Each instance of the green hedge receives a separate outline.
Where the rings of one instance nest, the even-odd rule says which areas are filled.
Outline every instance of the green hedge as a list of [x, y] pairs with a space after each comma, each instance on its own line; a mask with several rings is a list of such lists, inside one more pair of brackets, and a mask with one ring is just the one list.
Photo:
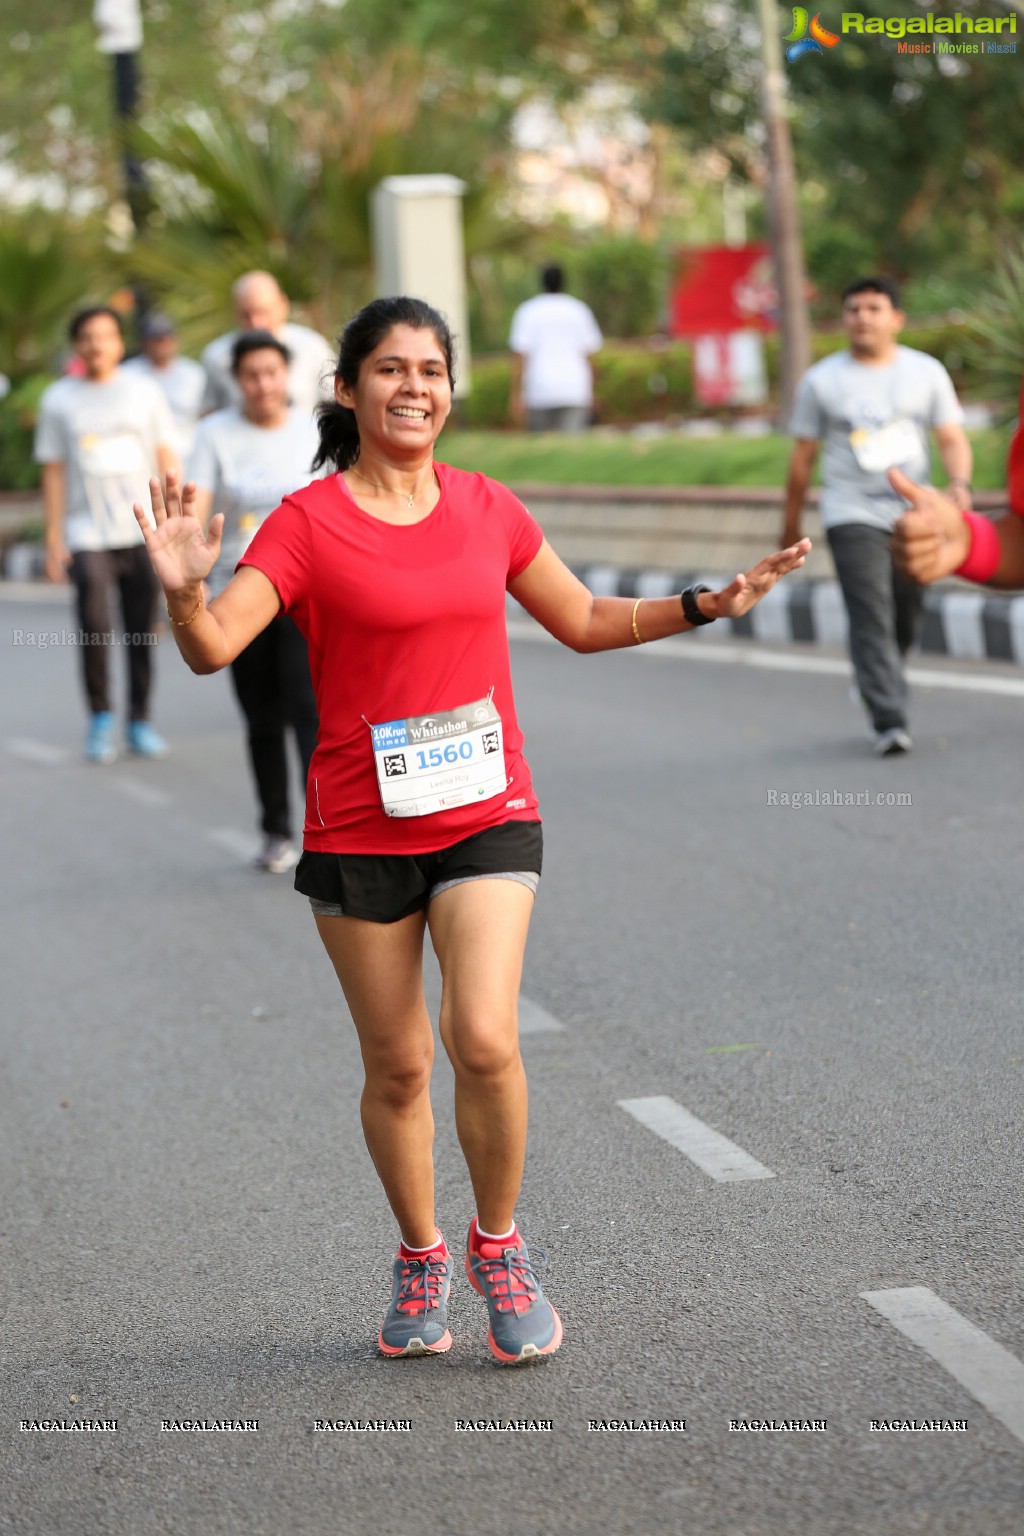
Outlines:
[[[691, 346], [685, 342], [612, 342], [607, 342], [598, 356], [599, 418], [602, 424], [621, 425], [685, 416], [695, 411]], [[509, 424], [508, 408], [512, 362], [507, 354], [476, 357], [472, 362], [472, 391], [459, 405], [458, 423], [468, 428], [499, 429]], [[906, 330], [901, 339], [906, 345], [936, 356], [949, 370], [959, 392], [969, 395], [975, 382], [965, 357], [966, 335], [964, 326], [938, 324]], [[815, 361], [846, 346], [844, 333], [818, 333], [812, 337], [812, 353]], [[771, 390], [778, 388], [780, 344], [777, 334], [765, 337], [766, 366]]]
[[[681, 341], [621, 342], [609, 341], [599, 355], [599, 419], [603, 425], [624, 425], [689, 416], [695, 411], [691, 346]], [[23, 382], [0, 406], [0, 490], [35, 489], [39, 471], [32, 461], [32, 435], [39, 396], [49, 380], [38, 376]], [[455, 420], [460, 427], [493, 430], [509, 426], [510, 356], [506, 353], [473, 358], [471, 393], [458, 404]], [[975, 374], [966, 358], [966, 332], [963, 326], [937, 324], [904, 332], [905, 344], [938, 357], [950, 371], [959, 392], [968, 397], [978, 388]], [[812, 343], [814, 360], [844, 347], [846, 337], [838, 333], [815, 333]], [[777, 387], [780, 349], [778, 336], [765, 338], [766, 365], [772, 390]]]

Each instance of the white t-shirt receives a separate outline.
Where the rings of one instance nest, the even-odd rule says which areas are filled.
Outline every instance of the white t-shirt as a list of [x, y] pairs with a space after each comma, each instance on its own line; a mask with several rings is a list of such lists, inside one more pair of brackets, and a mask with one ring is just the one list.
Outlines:
[[[320, 400], [333, 398], [334, 378], [337, 359], [334, 349], [326, 339], [308, 327], [288, 322], [275, 334], [291, 353], [289, 369], [289, 397], [291, 405], [309, 418]], [[215, 339], [202, 352], [201, 361], [206, 373], [206, 389], [203, 402], [203, 412], [218, 410], [230, 405], [242, 406], [242, 395], [231, 372], [231, 355], [233, 346], [241, 332], [236, 330]]]
[[168, 401], [177, 431], [176, 445], [180, 456], [185, 459], [191, 447], [206, 388], [206, 374], [202, 365], [193, 359], [178, 355], [164, 368], [157, 368], [148, 356], [143, 354], [124, 362], [122, 369], [150, 379], [160, 387]]
[[158, 445], [175, 449], [176, 433], [169, 406], [160, 387], [143, 377], [120, 368], [104, 383], [68, 376], [49, 386], [41, 397], [33, 454], [39, 463], [59, 462], [65, 466], [65, 542], [70, 552], [130, 547], [143, 541], [132, 509], [133, 501], [150, 507], [149, 478], [159, 473]]
[[221, 554], [207, 581], [213, 593], [222, 591], [259, 526], [287, 495], [334, 471], [325, 465], [315, 476], [310, 466], [320, 444], [316, 423], [292, 407], [284, 424], [273, 429], [254, 425], [235, 407], [229, 407], [200, 420], [186, 474], [201, 489], [213, 492], [212, 514], [225, 514]]
[[800, 381], [789, 429], [794, 438], [823, 440], [820, 512], [824, 528], [857, 522], [889, 530], [906, 506], [888, 482], [887, 469], [896, 466], [918, 483], [930, 483], [930, 429], [962, 423], [963, 414], [948, 372], [938, 360], [915, 349], [899, 346], [892, 362], [878, 367], [858, 362], [847, 349], [825, 358], [811, 367]]
[[564, 293], [542, 293], [520, 305], [513, 316], [509, 342], [510, 349], [524, 357], [523, 400], [528, 409], [591, 406], [593, 398], [593, 379], [588, 357], [602, 347], [602, 336], [591, 310], [581, 301]]

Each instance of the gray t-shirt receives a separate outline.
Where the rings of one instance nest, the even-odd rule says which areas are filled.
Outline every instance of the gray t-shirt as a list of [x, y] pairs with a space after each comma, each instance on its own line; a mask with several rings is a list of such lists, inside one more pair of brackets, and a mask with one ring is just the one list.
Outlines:
[[[330, 342], [308, 327], [288, 322], [275, 334], [291, 353], [289, 369], [289, 403], [309, 418], [320, 400], [333, 398], [336, 356]], [[200, 356], [206, 375], [206, 390], [203, 402], [203, 412], [218, 410], [230, 405], [242, 406], [242, 395], [231, 372], [231, 348], [241, 332], [231, 331], [210, 342]]]
[[800, 381], [789, 430], [795, 438], [823, 440], [820, 514], [825, 528], [847, 523], [863, 523], [889, 531], [905, 506], [888, 482], [887, 469], [895, 466], [920, 483], [930, 483], [930, 429], [961, 423], [964, 417], [948, 372], [934, 357], [900, 345], [892, 362], [878, 367], [858, 362], [848, 350], [829, 356], [811, 367]]
[[333, 471], [325, 466], [315, 475], [310, 467], [320, 441], [315, 423], [293, 408], [282, 426], [268, 429], [249, 422], [238, 408], [229, 407], [200, 420], [186, 474], [199, 488], [213, 493], [212, 513], [225, 514], [221, 554], [207, 581], [213, 593], [219, 593], [229, 581], [238, 562], [261, 523], [288, 494]]
[[65, 466], [65, 542], [70, 552], [130, 547], [142, 541], [132, 508], [134, 501], [150, 507], [149, 478], [159, 473], [158, 445], [175, 448], [175, 426], [165, 397], [157, 384], [120, 368], [103, 383], [67, 376], [48, 386], [41, 398], [33, 454], [39, 463], [59, 462]]
[[177, 431], [176, 447], [183, 460], [190, 450], [206, 387], [206, 374], [201, 364], [191, 358], [176, 355], [165, 368], [157, 368], [149, 358], [143, 354], [124, 362], [121, 370], [139, 374], [155, 382], [162, 390], [169, 404]]

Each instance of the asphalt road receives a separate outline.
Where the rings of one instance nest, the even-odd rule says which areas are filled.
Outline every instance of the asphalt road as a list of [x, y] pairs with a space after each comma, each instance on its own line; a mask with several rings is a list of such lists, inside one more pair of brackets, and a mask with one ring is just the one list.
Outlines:
[[[3, 816], [0, 1259], [4, 1532], [101, 1536], [383, 1536], [415, 1529], [455, 1536], [593, 1532], [615, 1536], [1017, 1536], [1024, 1521], [1024, 1377], [1020, 830], [1024, 698], [981, 691], [1015, 670], [928, 663], [941, 685], [916, 691], [911, 758], [875, 761], [840, 674], [793, 650], [771, 667], [711, 660], [711, 638], [580, 659], [528, 634], [513, 641], [517, 697], [546, 824], [546, 865], [526, 964], [523, 1049], [531, 1086], [531, 1142], [519, 1224], [551, 1256], [546, 1287], [565, 1318], [565, 1346], [555, 1358], [511, 1372], [490, 1360], [482, 1301], [457, 1277], [446, 1358], [387, 1363], [375, 1351], [395, 1232], [358, 1132], [359, 1063], [353, 1033], [303, 900], [281, 879], [248, 870], [255, 817], [236, 710], [226, 678], [193, 679], [166, 639], [159, 646], [156, 721], [175, 749], [167, 761], [88, 768], [77, 757], [83, 720], [72, 647], [37, 640], [74, 624], [58, 602], [0, 600], [0, 812]], [[439, 1216], [455, 1249], [473, 1208], [452, 1127], [450, 1071], [440, 1055], [435, 1077]], [[180, 1433], [162, 1420], [258, 1420], [257, 1431]], [[117, 1431], [45, 1432], [22, 1422], [116, 1418]], [[316, 1421], [410, 1421], [408, 1430], [317, 1431]], [[457, 1430], [457, 1421], [550, 1421], [550, 1430]], [[590, 1429], [620, 1420], [685, 1422], [685, 1429]], [[874, 1422], [966, 1422], [965, 1429], [873, 1429]], [[731, 1429], [737, 1423], [824, 1422], [827, 1429]], [[696, 1126], [728, 1140], [702, 1152], [684, 1139]], [[902, 1329], [883, 1310], [908, 1296], [913, 1321]], [[739, 1147], [762, 1174], [732, 1179], [706, 1169], [742, 1171]]]

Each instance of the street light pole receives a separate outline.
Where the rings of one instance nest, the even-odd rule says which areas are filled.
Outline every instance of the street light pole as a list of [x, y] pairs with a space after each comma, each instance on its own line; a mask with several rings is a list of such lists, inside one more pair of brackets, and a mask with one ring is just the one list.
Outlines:
[[139, 84], [138, 60], [143, 38], [142, 18], [139, 0], [94, 0], [93, 19], [98, 31], [97, 49], [112, 56], [114, 71], [114, 99], [124, 173], [126, 198], [136, 232], [140, 230], [146, 215], [148, 189], [142, 164], [132, 150], [130, 130], [136, 120]]
[[778, 419], [784, 426], [791, 412], [798, 381], [810, 362], [810, 327], [805, 295], [805, 278], [795, 176], [787, 110], [787, 90], [783, 66], [778, 7], [774, 0], [756, 0], [760, 26], [763, 73], [762, 98], [769, 166], [768, 218], [780, 313], [781, 355]]

